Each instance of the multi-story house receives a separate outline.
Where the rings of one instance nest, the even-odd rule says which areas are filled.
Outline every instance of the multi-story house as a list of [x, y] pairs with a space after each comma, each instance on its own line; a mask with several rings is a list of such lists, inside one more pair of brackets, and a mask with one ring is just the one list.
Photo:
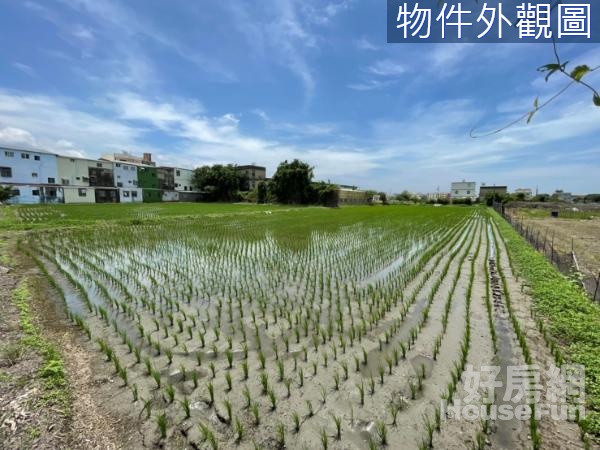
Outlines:
[[63, 194], [63, 199], [65, 203], [97, 203], [118, 202], [119, 198], [118, 191], [115, 187], [114, 174], [114, 166], [112, 162], [65, 156], [57, 156], [57, 168], [59, 182], [62, 186]]
[[129, 163], [138, 165], [155, 166], [155, 162], [152, 161], [152, 157], [151, 153], [144, 153], [142, 157], [136, 156], [131, 154], [127, 152], [119, 153], [107, 154], [103, 155], [100, 159], [108, 161]]
[[460, 182], [451, 182], [451, 191], [450, 193], [451, 199], [459, 199], [463, 200], [470, 199], [473, 201], [477, 199], [476, 182], [468, 182], [464, 180]]
[[479, 194], [479, 200], [481, 201], [485, 199], [486, 195], [491, 194], [497, 194], [501, 196], [507, 194], [508, 191], [507, 186], [489, 185], [483, 185], [480, 187]]
[[142, 188], [143, 202], [160, 202], [162, 199], [162, 195], [159, 183], [157, 168], [152, 166], [137, 165], [138, 188]]
[[8, 202], [12, 203], [52, 203], [60, 201], [57, 179], [57, 156], [46, 151], [0, 146], [0, 184], [4, 186], [11, 186], [14, 194]]
[[122, 203], [143, 202], [143, 195], [142, 188], [138, 187], [138, 170], [137, 165], [120, 162], [114, 162], [114, 182], [119, 194], [119, 201]]
[[526, 200], [531, 200], [533, 196], [533, 192], [531, 188], [518, 188], [513, 192], [517, 195], [522, 194], [522, 197]]
[[236, 168], [239, 172], [243, 173], [247, 176], [248, 180], [248, 190], [254, 190], [258, 183], [266, 179], [266, 168], [262, 166], [253, 165], [247, 165], [237, 166]]

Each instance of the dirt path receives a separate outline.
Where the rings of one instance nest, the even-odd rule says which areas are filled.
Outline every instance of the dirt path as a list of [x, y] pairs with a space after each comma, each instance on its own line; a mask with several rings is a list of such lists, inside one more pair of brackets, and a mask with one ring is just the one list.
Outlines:
[[[80, 330], [70, 325], [64, 312], [58, 295], [28, 258], [19, 255], [10, 259], [10, 266], [0, 267], [0, 339], [2, 350], [0, 361], [0, 448], [7, 449], [103, 449], [134, 448], [134, 440], [140, 436], [133, 433], [130, 421], [115, 418], [117, 411], [103, 399], [110, 399], [110, 391], [114, 389], [109, 369], [91, 349], [91, 345], [83, 340]], [[44, 397], [48, 393], [39, 374], [44, 359], [35, 350], [19, 344], [24, 336], [19, 324], [19, 311], [11, 300], [11, 293], [24, 278], [28, 280], [31, 293], [30, 308], [33, 322], [39, 327], [42, 337], [59, 349], [65, 368], [67, 380], [67, 400], [45, 402]], [[16, 255], [15, 241], [12, 237], [4, 242], [3, 248], [9, 255]], [[12, 348], [20, 348], [18, 353], [8, 353]]]
[[[546, 345], [543, 337], [536, 325], [532, 315], [533, 299], [525, 292], [525, 287], [517, 278], [511, 270], [506, 247], [495, 224], [493, 228], [498, 244], [498, 253], [505, 276], [513, 310], [526, 337], [533, 361], [540, 367], [541, 381], [542, 386], [548, 386], [549, 381], [546, 371], [555, 362], [550, 350]], [[575, 423], [563, 420], [553, 420], [545, 415], [540, 421], [539, 427], [542, 438], [542, 449], [583, 449], [584, 445], [581, 440], [579, 428]], [[541, 401], [546, 400], [544, 389]]]

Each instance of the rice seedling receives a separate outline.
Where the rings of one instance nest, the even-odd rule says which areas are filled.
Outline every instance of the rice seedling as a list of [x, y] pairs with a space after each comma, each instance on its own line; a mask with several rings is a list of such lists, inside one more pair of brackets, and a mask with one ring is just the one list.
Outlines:
[[278, 448], [284, 448], [285, 446], [285, 439], [286, 429], [284, 424], [280, 422], [278, 422], [276, 426], [276, 442], [278, 446]]
[[238, 445], [243, 439], [245, 429], [243, 424], [240, 419], [236, 415], [234, 423], [235, 433], [235, 441]]
[[336, 416], [332, 414], [332, 417], [334, 421], [336, 431], [336, 435], [335, 436], [337, 440], [340, 440], [341, 438], [341, 431], [342, 417], [338, 416]]
[[324, 450], [328, 450], [328, 444], [329, 438], [328, 436], [325, 428], [321, 428], [320, 437], [322, 448]]
[[232, 390], [232, 377], [230, 372], [226, 372], [224, 377], [227, 385], [226, 390], [228, 392]]
[[253, 402], [250, 407], [250, 411], [253, 417], [255, 426], [258, 426], [260, 423], [260, 411], [257, 403]]
[[161, 439], [166, 439], [167, 435], [168, 422], [167, 418], [166, 413], [162, 412], [157, 417], [156, 422], [157, 420], [157, 425], [159, 429]]
[[376, 424], [376, 432], [380, 442], [383, 446], [387, 445], [388, 441], [388, 434], [387, 425], [382, 421], [377, 421]]

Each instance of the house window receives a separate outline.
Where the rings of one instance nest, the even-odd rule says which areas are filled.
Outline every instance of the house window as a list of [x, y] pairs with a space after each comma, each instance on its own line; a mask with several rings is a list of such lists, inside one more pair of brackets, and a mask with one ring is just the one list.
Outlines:
[[470, 192], [471, 191], [467, 190], [467, 194], [470, 194]]
[[117, 182], [117, 187], [123, 187], [123, 183], [121, 182]]
[[455, 194], [458, 195], [459, 193], [459, 191], [455, 191]]
[[184, 191], [187, 191], [187, 186], [184, 186]]
[[30, 157], [31, 156], [27, 153], [21, 153], [21, 158], [24, 159], [29, 159]]
[[78, 188], [78, 193], [79, 197], [86, 197], [87, 193], [87, 189], [84, 189], [80, 188], [79, 190]]
[[95, 165], [99, 168], [102, 168], [102, 163], [98, 163]]
[[137, 198], [137, 191], [131, 191], [131, 194], [132, 198]]
[[139, 185], [138, 184], [137, 180], [133, 180], [133, 185], [135, 186]]
[[14, 196], [19, 196], [20, 194], [20, 190], [18, 189], [15, 189], [11, 190], [11, 195]]
[[62, 178], [61, 180], [61, 184], [65, 185], [69, 185], [70, 184], [70, 180], [65, 178]]
[[0, 177], [7, 178], [13, 177], [12, 176], [12, 168], [8, 167], [0, 167]]
[[40, 156], [38, 155], [34, 155], [34, 160], [39, 161], [40, 161]]
[[180, 176], [180, 170], [177, 170], [176, 173], [177, 176]]
[[10, 151], [6, 151], [4, 152], [5, 156], [6, 157], [14, 157], [14, 152]]
[[128, 180], [128, 183], [131, 184], [132, 184], [132, 180]]
[[57, 190], [54, 188], [47, 190], [47, 195], [50, 197], [56, 197], [57, 193]]
[[71, 162], [73, 162], [74, 164], [75, 160], [76, 159], [71, 158], [70, 161]]
[[34, 172], [31, 174], [32, 178], [37, 178], [38, 176], [39, 175], [35, 172]]
[[51, 184], [55, 184], [55, 178], [51, 177], [48, 178], [48, 183]]
[[123, 197], [127, 197], [125, 198], [129, 197], [129, 191], [123, 191]]
[[[116, 163], [115, 165], [117, 168], [121, 167], [121, 164], [120, 163]], [[127, 167], [124, 168], [127, 169]]]
[[39, 190], [35, 189], [36, 190], [32, 190], [32, 195], [35, 196], [39, 196], [40, 194], [39, 195]]

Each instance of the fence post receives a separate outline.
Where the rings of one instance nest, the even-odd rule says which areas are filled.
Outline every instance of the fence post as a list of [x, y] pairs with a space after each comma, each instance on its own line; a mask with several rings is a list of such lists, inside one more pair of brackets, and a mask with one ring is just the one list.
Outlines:
[[554, 239], [554, 233], [553, 231], [551, 242], [551, 261], [553, 264], [554, 256], [554, 245], [553, 247]]
[[595, 290], [594, 291], [593, 300], [596, 300], [596, 294], [597, 294], [600, 283], [600, 273], [599, 271], [598, 276], [596, 282]]

